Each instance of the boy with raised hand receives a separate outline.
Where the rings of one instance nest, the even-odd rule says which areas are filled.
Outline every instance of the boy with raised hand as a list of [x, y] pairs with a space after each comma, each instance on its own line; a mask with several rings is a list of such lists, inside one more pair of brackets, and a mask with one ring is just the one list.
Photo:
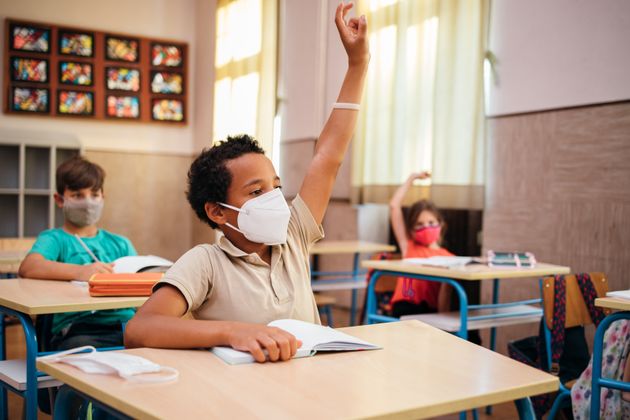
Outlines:
[[[280, 190], [281, 182], [271, 163], [255, 140], [247, 136], [232, 137], [217, 146], [204, 150], [191, 166], [188, 176], [188, 200], [200, 219], [223, 233], [216, 245], [198, 245], [180, 258], [156, 287], [153, 294], [129, 323], [125, 332], [125, 343], [128, 347], [197, 348], [223, 345], [250, 352], [258, 362], [266, 361], [265, 350], [270, 361], [287, 360], [293, 356], [300, 344], [290, 333], [264, 325], [275, 319], [290, 318], [316, 323], [320, 322], [310, 283], [309, 247], [323, 237], [321, 223], [327, 207], [338, 169], [342, 162], [355, 127], [369, 56], [365, 17], [350, 19], [346, 24], [345, 15], [353, 5], [341, 3], [336, 9], [335, 22], [348, 57], [348, 68], [338, 98], [317, 142], [315, 153], [299, 192], [289, 208]], [[181, 319], [186, 312], [191, 312], [195, 319]]]
[[[57, 206], [63, 210], [64, 222], [61, 228], [50, 229], [41, 233], [19, 269], [19, 277], [52, 280], [74, 280], [87, 281], [94, 273], [108, 273], [113, 271], [112, 261], [123, 256], [136, 255], [136, 251], [128, 239], [97, 227], [104, 203], [103, 187], [105, 174], [101, 167], [81, 157], [74, 157], [60, 164], [56, 172], [56, 193], [54, 197]], [[52, 335], [51, 343], [44, 343], [51, 346], [51, 350], [62, 350], [84, 345], [93, 345], [97, 347], [121, 346], [123, 342], [122, 324], [128, 321], [135, 313], [134, 309], [111, 310], [54, 314], [51, 331]]]

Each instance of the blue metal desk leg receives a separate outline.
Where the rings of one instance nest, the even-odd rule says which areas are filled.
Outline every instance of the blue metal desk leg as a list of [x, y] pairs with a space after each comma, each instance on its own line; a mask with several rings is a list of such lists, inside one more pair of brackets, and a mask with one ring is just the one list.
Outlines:
[[534, 420], [536, 419], [533, 406], [529, 397], [517, 400], [515, 400], [515, 404], [517, 408], [519, 416], [519, 419], [524, 420]]
[[[6, 360], [6, 338], [5, 317], [4, 313], [0, 312], [0, 360]], [[5, 420], [8, 418], [8, 410], [7, 391], [5, 387], [1, 387], [0, 392], [0, 419]]]
[[24, 331], [27, 351], [26, 360], [26, 365], [27, 381], [25, 394], [26, 410], [26, 420], [37, 420], [37, 394], [38, 390], [37, 385], [37, 379], [36, 358], [38, 354], [37, 341], [35, 329], [31, 320], [30, 316], [17, 312], [12, 311], [14, 316], [17, 316], [21, 323]]
[[[356, 325], [355, 323], [356, 319], [357, 299], [357, 289], [353, 287], [352, 291], [351, 304], [350, 325], [352, 326]], [[359, 260], [360, 256], [359, 252], [354, 254], [352, 276], [355, 282], [359, 274]]]
[[[493, 279], [493, 286], [492, 303], [497, 304], [499, 300], [499, 279]], [[490, 349], [495, 352], [496, 349], [496, 328], [492, 327], [490, 331]], [[492, 406], [487, 406], [485, 411], [488, 415], [492, 414]]]

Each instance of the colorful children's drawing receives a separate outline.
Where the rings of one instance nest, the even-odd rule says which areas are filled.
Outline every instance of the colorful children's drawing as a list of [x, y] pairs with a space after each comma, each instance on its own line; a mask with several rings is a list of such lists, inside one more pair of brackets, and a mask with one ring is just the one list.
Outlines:
[[175, 45], [153, 44], [152, 46], [151, 61], [153, 66], [157, 66], [178, 67], [182, 64], [182, 52], [181, 47]]
[[59, 79], [60, 83], [72, 85], [88, 86], [92, 86], [92, 64], [86, 63], [72, 62], [60, 61], [60, 73]]
[[92, 34], [87, 33], [83, 33], [60, 31], [59, 34], [59, 48], [60, 54], [87, 57], [93, 57], [93, 50], [94, 38]]
[[37, 113], [49, 113], [49, 93], [48, 89], [37, 89], [14, 87], [12, 90], [12, 107], [14, 111]]
[[85, 116], [86, 115], [93, 115], [94, 111], [93, 104], [93, 94], [90, 92], [84, 92], [60, 90], [58, 94], [58, 111], [60, 114], [79, 115]]
[[163, 99], [154, 99], [152, 106], [152, 119], [159, 121], [172, 121], [179, 122], [183, 121], [184, 117], [183, 108], [183, 103], [181, 100]]
[[152, 76], [151, 86], [151, 90], [153, 93], [172, 94], [181, 94], [183, 91], [183, 79], [182, 75], [178, 73], [162, 72], [154, 72]]
[[106, 117], [128, 119], [137, 119], [140, 115], [139, 97], [131, 96], [122, 96], [108, 95], [106, 102]]
[[10, 31], [10, 45], [13, 50], [49, 53], [50, 34], [51, 30], [28, 25], [12, 24]]
[[36, 82], [44, 83], [48, 81], [48, 61], [43, 59], [36, 59], [16, 57], [11, 57], [11, 78], [13, 81]]
[[133, 62], [137, 62], [139, 57], [139, 41], [135, 39], [127, 39], [112, 37], [106, 37], [106, 56], [109, 60]]

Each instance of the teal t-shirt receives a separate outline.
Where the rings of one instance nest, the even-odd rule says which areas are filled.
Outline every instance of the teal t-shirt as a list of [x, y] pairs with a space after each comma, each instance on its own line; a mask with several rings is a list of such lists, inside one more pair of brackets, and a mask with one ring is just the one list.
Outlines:
[[[74, 236], [59, 228], [44, 231], [38, 237], [30, 252], [40, 254], [46, 259], [51, 261], [83, 265], [94, 263], [93, 259]], [[94, 237], [81, 237], [82, 240], [101, 262], [111, 262], [121, 257], [138, 255], [129, 239], [109, 232], [100, 228]], [[52, 333], [57, 334], [72, 323], [83, 322], [105, 325], [128, 321], [135, 314], [135, 309], [131, 308], [123, 309], [64, 313], [54, 315], [53, 320]]]

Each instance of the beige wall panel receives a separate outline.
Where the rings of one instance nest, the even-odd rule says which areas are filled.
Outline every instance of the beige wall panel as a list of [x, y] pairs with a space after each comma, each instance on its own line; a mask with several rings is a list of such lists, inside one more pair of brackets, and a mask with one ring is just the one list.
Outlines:
[[[483, 237], [483, 249], [531, 251], [542, 261], [571, 266], [573, 272], [602, 271], [608, 275], [611, 289], [630, 288], [630, 163], [630, 103], [621, 103], [489, 119], [488, 167]], [[505, 301], [538, 296], [538, 285], [536, 281], [505, 282], [501, 286], [501, 300]], [[499, 329], [497, 348], [504, 353], [507, 341], [536, 333], [536, 327], [525, 326]], [[491, 282], [485, 282], [483, 289], [483, 298], [486, 302], [491, 300]]]
[[123, 153], [88, 151], [86, 157], [102, 166], [107, 174], [105, 184], [106, 203], [100, 225], [104, 228], [128, 237], [133, 243], [139, 254], [152, 254], [175, 260], [191, 247], [194, 215], [185, 198], [186, 182], [186, 175], [191, 162], [191, 156], [155, 155], [140, 153]]

